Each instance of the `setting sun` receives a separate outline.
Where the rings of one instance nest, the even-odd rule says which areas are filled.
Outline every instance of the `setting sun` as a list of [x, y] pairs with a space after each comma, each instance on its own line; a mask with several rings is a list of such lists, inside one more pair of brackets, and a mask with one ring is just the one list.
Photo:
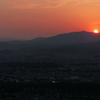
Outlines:
[[98, 30], [94, 30], [94, 33], [98, 33], [99, 31]]

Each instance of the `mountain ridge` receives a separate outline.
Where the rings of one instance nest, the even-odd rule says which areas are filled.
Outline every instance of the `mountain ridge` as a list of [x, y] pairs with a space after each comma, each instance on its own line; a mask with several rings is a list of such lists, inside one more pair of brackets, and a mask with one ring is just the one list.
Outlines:
[[[0, 45], [2, 44], [2, 46], [0, 46], [0, 51], [2, 49], [3, 51], [3, 47], [5, 49], [15, 49], [13, 50], [17, 49], [21, 49], [25, 48], [23, 49], [30, 48], [39, 48], [37, 49], [42, 48], [53, 47], [57, 46], [66, 45], [71, 45], [75, 44], [73, 45], [79, 44], [90, 43], [95, 42], [100, 40], [100, 36], [99, 32], [98, 34], [96, 34], [92, 32], [80, 31], [82, 32], [77, 32], [65, 33], [50, 37], [46, 38], [42, 37], [40, 37], [30, 40], [26, 40], [22, 41], [22, 40], [6, 41], [1, 43]], [[3, 46], [3, 43], [5, 43], [7, 44]]]

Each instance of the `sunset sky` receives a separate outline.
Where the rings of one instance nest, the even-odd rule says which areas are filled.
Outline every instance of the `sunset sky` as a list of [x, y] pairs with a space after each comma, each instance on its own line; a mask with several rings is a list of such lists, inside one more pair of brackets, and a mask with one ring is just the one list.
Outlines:
[[8, 38], [27, 39], [32, 39], [38, 37], [46, 37], [53, 36], [58, 34], [71, 32], [76, 31], [92, 31], [95, 29], [96, 29], [100, 30], [100, 0], [0, 0], [0, 38]]

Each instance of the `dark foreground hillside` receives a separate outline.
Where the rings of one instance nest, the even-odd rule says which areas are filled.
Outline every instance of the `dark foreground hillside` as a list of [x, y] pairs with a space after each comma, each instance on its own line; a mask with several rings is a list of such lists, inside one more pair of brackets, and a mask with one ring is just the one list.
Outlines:
[[96, 63], [89, 60], [89, 63], [87, 60], [87, 63], [83, 63], [78, 61], [78, 63], [71, 60], [71, 62], [70, 62], [66, 65], [58, 63], [50, 62], [45, 62], [39, 63], [41, 62], [31, 63], [10, 63], [4, 62], [6, 63], [0, 63], [0, 100], [100, 100], [100, 77], [100, 66], [99, 68], [100, 63]]
[[40, 82], [40, 84], [28, 83], [0, 83], [0, 100], [100, 100], [100, 92], [99, 94], [100, 87], [100, 83], [45, 83], [41, 84]]

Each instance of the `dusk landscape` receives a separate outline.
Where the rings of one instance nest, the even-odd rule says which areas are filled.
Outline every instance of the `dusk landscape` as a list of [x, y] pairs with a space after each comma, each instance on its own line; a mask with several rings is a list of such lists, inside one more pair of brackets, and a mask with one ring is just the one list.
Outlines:
[[100, 86], [100, 0], [0, 0], [0, 100], [100, 100], [100, 92], [99, 94]]

